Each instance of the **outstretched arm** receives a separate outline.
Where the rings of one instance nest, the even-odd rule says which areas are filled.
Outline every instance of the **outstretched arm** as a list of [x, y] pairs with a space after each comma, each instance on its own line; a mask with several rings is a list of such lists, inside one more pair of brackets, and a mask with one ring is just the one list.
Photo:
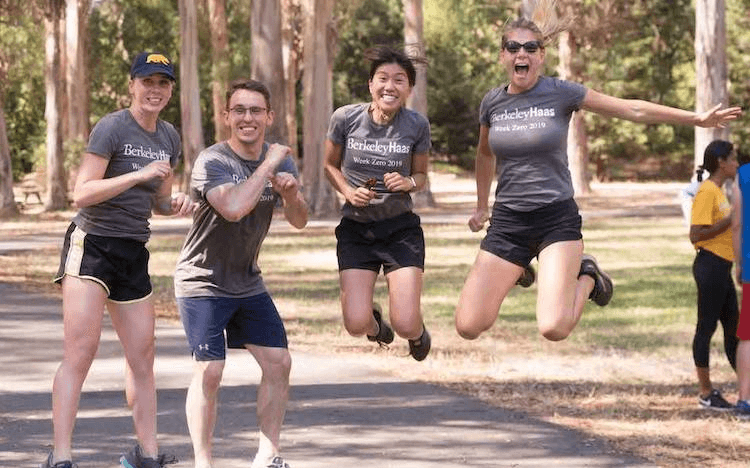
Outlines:
[[741, 107], [730, 107], [724, 108], [719, 104], [704, 112], [698, 113], [653, 103], [648, 101], [629, 99], [623, 99], [604, 94], [593, 90], [588, 90], [582, 104], [583, 109], [608, 117], [614, 117], [641, 123], [659, 123], [688, 125], [708, 128], [713, 127], [725, 127], [727, 123], [738, 118], [742, 112]]

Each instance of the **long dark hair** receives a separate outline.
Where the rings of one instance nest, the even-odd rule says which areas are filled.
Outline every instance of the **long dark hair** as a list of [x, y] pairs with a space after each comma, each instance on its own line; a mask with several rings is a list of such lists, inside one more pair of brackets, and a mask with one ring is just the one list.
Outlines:
[[696, 172], [698, 181], [701, 182], [703, 178], [702, 174], [704, 170], [711, 174], [718, 169], [720, 160], [727, 160], [731, 155], [734, 147], [731, 142], [724, 140], [713, 140], [706, 148], [704, 152], [704, 157], [703, 164], [699, 166]]

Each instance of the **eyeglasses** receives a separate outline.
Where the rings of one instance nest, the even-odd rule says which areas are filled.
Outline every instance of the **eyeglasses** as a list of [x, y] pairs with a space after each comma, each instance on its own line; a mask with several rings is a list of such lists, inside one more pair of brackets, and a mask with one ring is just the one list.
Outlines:
[[229, 109], [232, 114], [237, 117], [243, 117], [249, 112], [252, 116], [256, 117], [260, 116], [268, 110], [264, 107], [259, 107], [255, 106], [246, 108], [242, 106], [236, 106]]
[[522, 48], [528, 53], [534, 53], [539, 49], [543, 48], [541, 41], [536, 40], [532, 41], [529, 41], [522, 44], [516, 41], [508, 41], [504, 43], [503, 48], [509, 52], [514, 54], [518, 52]]

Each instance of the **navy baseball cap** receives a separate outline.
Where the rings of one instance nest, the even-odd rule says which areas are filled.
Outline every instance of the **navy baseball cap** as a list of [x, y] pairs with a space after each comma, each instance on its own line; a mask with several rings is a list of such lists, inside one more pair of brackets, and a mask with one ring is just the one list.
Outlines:
[[160, 73], [165, 75], [173, 81], [176, 81], [174, 70], [171, 60], [165, 54], [153, 52], [142, 52], [136, 56], [131, 66], [130, 74], [131, 78], [149, 76], [153, 74]]

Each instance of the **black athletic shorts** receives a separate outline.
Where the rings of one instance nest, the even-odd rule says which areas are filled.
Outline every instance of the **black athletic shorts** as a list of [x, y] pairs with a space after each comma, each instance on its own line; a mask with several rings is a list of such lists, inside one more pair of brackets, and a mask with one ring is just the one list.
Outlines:
[[381, 266], [386, 274], [399, 268], [414, 266], [424, 270], [425, 248], [424, 235], [420, 223], [420, 217], [411, 211], [388, 219], [374, 222], [362, 223], [344, 217], [335, 230], [337, 241], [337, 252], [339, 271], [350, 269], [365, 269], [379, 273]]
[[546, 247], [556, 242], [578, 240], [582, 239], [582, 219], [579, 213], [577, 205], [573, 199], [554, 203], [528, 212], [513, 210], [496, 203], [493, 208], [492, 216], [486, 235], [480, 244], [481, 249], [520, 266], [525, 266]]
[[59, 284], [65, 275], [91, 280], [99, 284], [105, 289], [109, 300], [123, 303], [139, 301], [149, 296], [153, 292], [148, 271], [149, 254], [144, 242], [126, 238], [108, 237], [87, 234], [72, 222], [66, 233], [62, 250], [59, 268], [54, 281]]

